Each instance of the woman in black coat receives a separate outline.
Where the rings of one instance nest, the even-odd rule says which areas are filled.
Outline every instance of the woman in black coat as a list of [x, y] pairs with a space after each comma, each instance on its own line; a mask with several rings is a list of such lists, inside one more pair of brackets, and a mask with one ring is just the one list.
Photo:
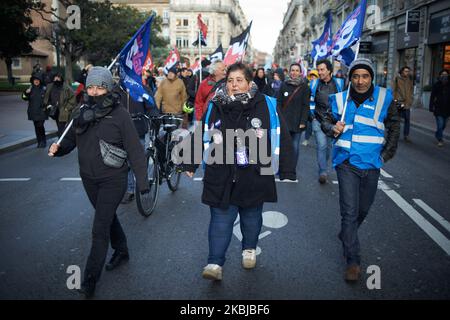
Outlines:
[[84, 280], [79, 291], [89, 298], [94, 294], [96, 283], [100, 277], [110, 242], [114, 252], [111, 259], [106, 266], [106, 270], [112, 270], [129, 259], [127, 240], [116, 214], [117, 209], [123, 197], [127, 187], [127, 177], [128, 167], [125, 160], [129, 161], [136, 177], [136, 182], [141, 193], [146, 194], [149, 190], [146, 161], [144, 151], [135, 128], [129, 114], [125, 108], [121, 107], [119, 102], [120, 98], [117, 94], [111, 92], [113, 85], [112, 75], [108, 69], [101, 67], [93, 67], [87, 76], [86, 83], [88, 98], [85, 105], [74, 110], [72, 115], [73, 125], [60, 144], [53, 143], [49, 150], [49, 155], [58, 157], [67, 154], [77, 147], [80, 172], [80, 176], [89, 199], [95, 209], [95, 213], [92, 234], [92, 244], [91, 249], [84, 272]]
[[297, 63], [295, 63], [290, 66], [289, 72], [289, 76], [281, 86], [278, 95], [278, 106], [287, 122], [292, 139], [295, 152], [295, 165], [297, 165], [300, 141], [302, 131], [306, 129], [310, 109], [309, 105], [310, 95], [310, 89], [308, 84], [305, 79], [301, 77], [301, 66]]
[[[203, 278], [214, 280], [222, 280], [222, 267], [225, 261], [225, 255], [232, 236], [234, 222], [239, 212], [242, 235], [242, 263], [244, 268], [254, 268], [256, 263], [256, 248], [262, 224], [262, 212], [264, 202], [277, 202], [273, 165], [279, 161], [279, 178], [295, 180], [296, 177], [292, 159], [293, 152], [291, 140], [283, 117], [279, 116], [279, 125], [277, 139], [270, 135], [273, 124], [265, 96], [258, 92], [256, 85], [251, 81], [252, 75], [250, 70], [241, 63], [237, 63], [228, 68], [225, 83], [219, 87], [207, 113], [203, 116], [203, 122], [209, 129], [203, 139], [208, 156], [203, 158], [206, 164], [203, 181], [202, 202], [210, 206], [211, 218], [209, 228], [209, 250], [208, 263], [203, 272]], [[188, 176], [193, 177], [196, 165], [185, 165], [184, 168]], [[276, 144], [281, 143], [272, 155], [272, 143]], [[276, 101], [272, 100], [273, 110], [276, 111]], [[266, 149], [266, 155], [260, 151]], [[248, 138], [244, 139], [244, 132]]]
[[32, 86], [26, 90], [22, 95], [22, 99], [28, 102], [28, 110], [27, 108], [28, 120], [33, 121], [36, 136], [37, 140], [37, 148], [46, 148], [46, 139], [44, 123], [48, 118], [43, 105], [45, 90], [46, 89], [43, 80], [43, 74], [40, 72], [36, 72], [38, 73], [33, 74], [30, 80]]
[[450, 115], [450, 85], [449, 72], [446, 70], [442, 70], [439, 74], [439, 79], [437, 83], [433, 86], [431, 95], [430, 100], [430, 111], [433, 112], [436, 119], [437, 128], [435, 136], [438, 141], [438, 146], [441, 147], [443, 146], [443, 133]]

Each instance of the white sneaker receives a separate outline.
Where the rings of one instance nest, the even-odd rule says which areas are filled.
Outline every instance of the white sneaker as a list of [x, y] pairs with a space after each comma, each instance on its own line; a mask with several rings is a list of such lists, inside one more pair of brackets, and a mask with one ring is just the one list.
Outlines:
[[255, 267], [256, 263], [256, 250], [254, 249], [247, 249], [242, 251], [242, 264], [245, 269], [251, 269]]
[[302, 143], [303, 146], [308, 146], [309, 142], [308, 140], [304, 140]]
[[216, 264], [208, 264], [208, 265], [204, 267], [204, 269], [202, 273], [203, 278], [211, 280], [222, 280], [222, 267]]

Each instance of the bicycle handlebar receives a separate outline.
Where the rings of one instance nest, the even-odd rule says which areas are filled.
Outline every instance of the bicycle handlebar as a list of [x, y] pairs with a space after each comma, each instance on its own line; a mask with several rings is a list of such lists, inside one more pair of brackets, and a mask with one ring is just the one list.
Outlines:
[[156, 120], [171, 119], [176, 120], [183, 121], [183, 118], [180, 118], [172, 114], [166, 114], [155, 116], [150, 115], [150, 116], [143, 113], [138, 113], [136, 114], [131, 114], [132, 118], [145, 118], [148, 120]]

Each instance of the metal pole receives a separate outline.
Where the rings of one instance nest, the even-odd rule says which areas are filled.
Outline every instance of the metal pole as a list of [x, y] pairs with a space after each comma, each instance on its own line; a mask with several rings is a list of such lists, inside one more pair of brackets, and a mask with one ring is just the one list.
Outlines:
[[[342, 122], [344, 121], [347, 105], [348, 100], [351, 86], [351, 79], [347, 79], [349, 80], [349, 82], [346, 99], [345, 98], [344, 106], [342, 114], [341, 119], [340, 121]], [[358, 57], [360, 45], [360, 40], [358, 40], [355, 56], [355, 60], [354, 58], [355, 61]]]
[[199, 37], [198, 41], [199, 45], [199, 53], [200, 69], [200, 84], [202, 81], [202, 58], [201, 41], [201, 30], [199, 30]]

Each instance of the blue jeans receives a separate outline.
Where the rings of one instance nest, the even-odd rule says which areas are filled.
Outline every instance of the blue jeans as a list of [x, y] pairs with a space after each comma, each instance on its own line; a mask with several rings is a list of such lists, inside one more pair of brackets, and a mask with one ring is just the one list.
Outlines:
[[405, 137], [409, 136], [410, 124], [410, 110], [408, 109], [406, 109], [401, 111], [401, 115], [404, 120], [404, 128], [403, 133], [404, 137]]
[[210, 207], [211, 217], [208, 234], [209, 246], [208, 264], [216, 264], [223, 266], [225, 260], [225, 255], [231, 240], [233, 233], [234, 222], [237, 217], [238, 212], [240, 216], [240, 226], [243, 238], [242, 239], [242, 250], [249, 249], [256, 249], [258, 240], [262, 225], [262, 205], [254, 208], [243, 208], [231, 205], [226, 209]]
[[436, 120], [437, 132], [436, 130], [435, 136], [438, 141], [442, 141], [443, 139], [443, 133], [446, 127], [447, 122], [449, 118], [450, 117], [436, 116], [435, 115]]
[[[127, 192], [128, 193], [135, 193], [135, 177], [133, 172], [131, 168], [129, 168], [128, 173]], [[140, 137], [140, 141], [143, 147], [145, 148], [145, 137]]]
[[291, 138], [293, 143], [295, 159], [295, 168], [297, 167], [297, 163], [298, 161], [300, 144], [302, 132], [294, 132], [290, 131]]
[[312, 126], [315, 136], [317, 152], [317, 160], [319, 168], [319, 175], [327, 174], [328, 168], [328, 163], [330, 158], [331, 146], [332, 139], [326, 136], [322, 131], [320, 122], [318, 120], [314, 119], [312, 123]]
[[379, 169], [362, 170], [357, 168], [346, 162], [336, 166], [337, 175], [339, 184], [340, 206], [341, 214], [341, 229], [339, 237], [343, 244], [344, 254], [348, 265], [356, 264], [360, 266], [360, 248], [358, 236], [358, 228], [364, 220], [375, 198], [380, 171]]

